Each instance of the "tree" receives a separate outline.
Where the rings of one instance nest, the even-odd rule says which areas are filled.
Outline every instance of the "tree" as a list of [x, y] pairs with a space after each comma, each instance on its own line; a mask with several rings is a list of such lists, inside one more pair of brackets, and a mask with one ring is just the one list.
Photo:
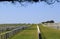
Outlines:
[[54, 23], [54, 20], [51, 20], [50, 23]]
[[22, 3], [27, 1], [28, 2], [35, 2], [35, 3], [44, 1], [45, 2], [50, 5], [50, 4], [54, 4], [56, 2], [54, 1], [60, 2], [60, 0], [0, 0], [0, 2], [6, 1], [14, 3], [17, 2]]
[[46, 23], [55, 23], [54, 20], [49, 20], [51, 21], [42, 22], [43, 24]]

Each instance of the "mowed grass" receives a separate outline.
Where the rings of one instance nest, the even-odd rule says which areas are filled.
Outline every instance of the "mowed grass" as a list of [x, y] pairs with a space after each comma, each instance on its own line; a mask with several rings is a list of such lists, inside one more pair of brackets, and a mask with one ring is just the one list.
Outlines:
[[32, 24], [34, 25], [30, 25], [32, 26], [20, 32], [11, 38], [9, 39], [38, 39], [38, 37], [37, 28], [35, 24]]
[[53, 29], [51, 28], [45, 27], [41, 25], [39, 25], [40, 27], [41, 32], [42, 36], [42, 39], [60, 39], [60, 30]]

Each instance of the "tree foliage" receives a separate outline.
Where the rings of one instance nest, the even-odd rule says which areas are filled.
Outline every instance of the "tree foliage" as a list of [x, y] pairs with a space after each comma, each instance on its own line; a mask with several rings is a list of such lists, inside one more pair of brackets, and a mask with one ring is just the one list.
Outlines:
[[54, 20], [49, 20], [51, 21], [42, 22], [43, 24], [46, 23], [55, 23]]
[[60, 2], [60, 0], [0, 0], [0, 2], [6, 1], [14, 3], [15, 2], [20, 2], [18, 3], [27, 2], [35, 2], [35, 3], [44, 1], [45, 2], [48, 4], [53, 4], [57, 1], [58, 2]]

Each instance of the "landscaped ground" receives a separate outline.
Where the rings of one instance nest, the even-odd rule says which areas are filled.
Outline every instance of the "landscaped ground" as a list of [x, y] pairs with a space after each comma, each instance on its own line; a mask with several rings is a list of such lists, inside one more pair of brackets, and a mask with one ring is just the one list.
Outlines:
[[53, 29], [51, 28], [45, 27], [41, 25], [39, 25], [41, 31], [42, 37], [44, 39], [60, 39], [60, 30]]
[[[11, 39], [38, 39], [37, 26], [36, 24], [31, 24], [33, 25], [29, 25], [30, 27], [26, 29], [21, 31], [15, 35], [10, 38]], [[41, 25], [38, 25], [40, 29], [41, 33], [42, 39], [60, 39], [60, 30], [52, 29], [54, 28], [44, 27], [44, 26], [40, 24]], [[26, 26], [28, 26], [27, 24]]]
[[38, 39], [37, 27], [37, 26], [33, 24], [34, 25], [30, 25], [32, 26], [20, 32], [11, 38], [9, 39]]

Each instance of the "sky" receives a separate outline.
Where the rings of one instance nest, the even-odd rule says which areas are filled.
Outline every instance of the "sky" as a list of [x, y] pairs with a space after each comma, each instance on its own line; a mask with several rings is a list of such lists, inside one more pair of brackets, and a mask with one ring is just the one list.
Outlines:
[[50, 5], [46, 4], [48, 3], [43, 2], [33, 3], [34, 4], [30, 3], [25, 3], [25, 4], [21, 6], [20, 4], [16, 2], [16, 4], [14, 4], [7, 2], [1, 2], [0, 5], [0, 24], [11, 23], [40, 23], [44, 21], [50, 20], [54, 20], [56, 22], [60, 22], [60, 3], [55, 2], [54, 4]]

